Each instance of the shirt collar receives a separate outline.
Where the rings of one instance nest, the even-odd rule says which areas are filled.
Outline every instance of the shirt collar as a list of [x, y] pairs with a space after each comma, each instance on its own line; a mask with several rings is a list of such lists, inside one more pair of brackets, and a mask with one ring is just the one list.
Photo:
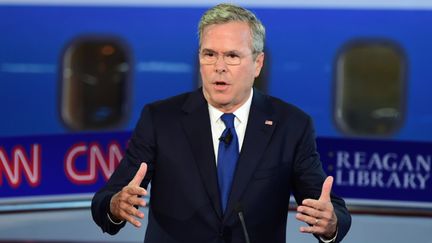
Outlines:
[[[233, 113], [240, 123], [247, 122], [252, 101], [253, 93], [253, 88], [251, 88], [251, 92], [249, 97], [247, 101], [235, 111]], [[208, 106], [210, 118], [211, 122], [216, 123], [224, 113], [208, 103]]]

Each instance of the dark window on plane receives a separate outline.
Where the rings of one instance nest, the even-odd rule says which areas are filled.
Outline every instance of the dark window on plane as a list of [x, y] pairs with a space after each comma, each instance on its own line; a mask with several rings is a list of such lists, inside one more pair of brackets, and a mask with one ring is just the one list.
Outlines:
[[404, 115], [404, 111], [406, 74], [406, 59], [403, 53], [399, 47], [393, 43], [386, 41], [359, 41], [352, 42], [345, 47], [337, 58], [336, 69], [336, 95], [335, 116], [338, 126], [343, 132], [351, 135], [366, 136], [387, 136], [396, 132], [401, 127]]
[[61, 108], [61, 117], [65, 124], [70, 128], [76, 130], [101, 129], [114, 127], [118, 127], [125, 118], [128, 112], [127, 96], [128, 98], [129, 79], [131, 72], [131, 65], [129, 56], [123, 43], [111, 38], [104, 39], [86, 38], [81, 38], [68, 46], [63, 57], [62, 73]]

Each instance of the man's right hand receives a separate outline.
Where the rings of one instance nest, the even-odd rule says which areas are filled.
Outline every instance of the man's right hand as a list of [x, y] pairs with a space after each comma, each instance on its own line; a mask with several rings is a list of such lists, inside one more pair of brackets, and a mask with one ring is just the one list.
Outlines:
[[147, 163], [141, 163], [140, 167], [136, 174], [127, 186], [123, 187], [121, 191], [113, 195], [110, 202], [110, 209], [111, 215], [115, 216], [115, 219], [124, 221], [125, 220], [137, 227], [141, 227], [141, 223], [136, 218], [144, 219], [144, 214], [133, 206], [137, 206], [146, 207], [146, 201], [138, 196], [143, 196], [147, 195], [147, 191], [143, 188], [140, 185], [146, 174], [147, 170]]

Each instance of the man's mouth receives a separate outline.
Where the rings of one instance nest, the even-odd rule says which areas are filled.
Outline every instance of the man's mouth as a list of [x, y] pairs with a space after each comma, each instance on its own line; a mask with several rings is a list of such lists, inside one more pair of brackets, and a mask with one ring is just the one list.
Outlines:
[[226, 82], [222, 81], [216, 81], [214, 84], [219, 86], [228, 85]]

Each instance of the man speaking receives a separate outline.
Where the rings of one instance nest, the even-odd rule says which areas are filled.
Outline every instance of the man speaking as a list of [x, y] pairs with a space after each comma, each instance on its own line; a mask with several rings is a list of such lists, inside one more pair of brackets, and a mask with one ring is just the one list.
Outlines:
[[[140, 228], [139, 218], [149, 217], [144, 243], [241, 243], [245, 242], [262, 243], [285, 243], [289, 198], [292, 193], [299, 205], [296, 218], [306, 223], [299, 231], [312, 234], [321, 242], [340, 242], [350, 228], [351, 218], [342, 199], [331, 193], [333, 178], [325, 175], [316, 149], [314, 130], [310, 117], [297, 108], [279, 99], [265, 95], [253, 88], [254, 79], [260, 74], [265, 56], [263, 51], [265, 35], [264, 27], [254, 14], [243, 8], [229, 4], [220, 4], [207, 11], [202, 17], [199, 24], [199, 59], [203, 88], [145, 106], [131, 139], [125, 156], [105, 187], [96, 193], [92, 202], [92, 212], [94, 220], [106, 233], [115, 234], [128, 222]], [[144, 215], [138, 208], [147, 204], [141, 197], [147, 194], [146, 188], [151, 181], [149, 215]]]

